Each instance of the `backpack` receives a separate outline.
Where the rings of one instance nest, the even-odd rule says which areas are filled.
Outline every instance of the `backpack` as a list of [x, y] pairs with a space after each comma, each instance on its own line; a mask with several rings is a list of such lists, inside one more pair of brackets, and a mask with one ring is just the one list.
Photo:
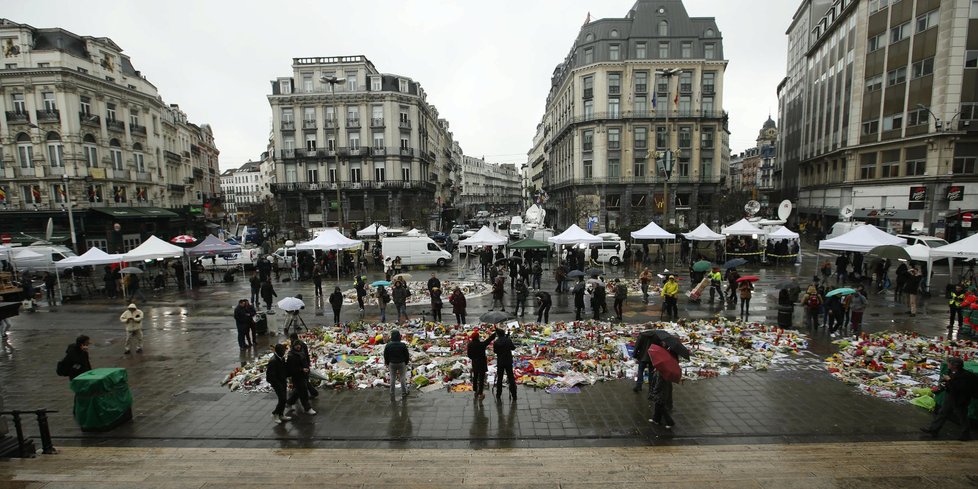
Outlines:
[[63, 359], [57, 362], [56, 368], [56, 372], [58, 376], [64, 376], [66, 377], [70, 375], [71, 371], [71, 365], [69, 364], [69, 360], [66, 355]]
[[818, 295], [816, 294], [811, 294], [808, 298], [806, 305], [810, 308], [816, 308], [820, 305], [820, 301]]

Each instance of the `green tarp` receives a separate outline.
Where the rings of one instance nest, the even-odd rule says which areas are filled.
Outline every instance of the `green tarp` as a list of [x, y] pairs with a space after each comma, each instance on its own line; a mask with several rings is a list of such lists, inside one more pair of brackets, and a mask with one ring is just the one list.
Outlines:
[[111, 429], [120, 423], [131, 418], [132, 395], [127, 382], [128, 375], [126, 369], [120, 368], [99, 368], [84, 373], [71, 380], [70, 387], [75, 394], [74, 415], [83, 431], [103, 431]]
[[551, 245], [547, 243], [540, 241], [532, 239], [526, 239], [514, 242], [508, 245], [509, 249], [546, 249], [551, 247]]

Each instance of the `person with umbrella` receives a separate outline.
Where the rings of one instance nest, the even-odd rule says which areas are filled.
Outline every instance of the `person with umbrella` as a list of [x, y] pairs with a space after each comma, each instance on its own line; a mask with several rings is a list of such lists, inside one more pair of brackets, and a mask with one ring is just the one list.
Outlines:
[[752, 277], [742, 277], [739, 281], [738, 289], [739, 291], [741, 302], [741, 314], [743, 321], [747, 321], [749, 314], [749, 306], [752, 295], [754, 289]]
[[496, 333], [497, 337], [493, 345], [497, 361], [495, 383], [495, 396], [497, 401], [501, 400], [503, 378], [505, 374], [511, 401], [516, 401], [517, 397], [517, 389], [513, 367], [513, 352], [516, 348], [505, 326], [496, 325]]
[[578, 281], [573, 290], [575, 313], [575, 320], [582, 321], [582, 315], [586, 306], [585, 299], [586, 287], [584, 281], [583, 276], [578, 277]]
[[254, 318], [257, 313], [254, 308], [249, 303], [247, 299], [241, 299], [235, 309], [233, 314], [235, 321], [237, 332], [237, 338], [240, 350], [247, 350], [251, 345], [249, 342], [251, 324], [254, 322]]
[[639, 277], [640, 287], [642, 292], [644, 304], [649, 304], [649, 295], [648, 293], [650, 284], [652, 280], [652, 273], [647, 266], [641, 273]]
[[[649, 400], [653, 403], [654, 407], [653, 417], [649, 420], [654, 424], [661, 425], [666, 429], [671, 429], [675, 423], [671, 415], [673, 408], [673, 386], [671, 381], [667, 380], [660, 368], [654, 368], [654, 372], [650, 382], [650, 389]], [[675, 363], [678, 369], [678, 357], [676, 353], [661, 347], [661, 340], [659, 340], [659, 344], [653, 343], [649, 350], [654, 350], [657, 346], [659, 354], [671, 357], [671, 361]], [[654, 364], [658, 363], [655, 358], [651, 358]]]
[[679, 287], [674, 275], [669, 274], [666, 282], [663, 286], [661, 291], [664, 301], [662, 312], [664, 315], [668, 315], [670, 319], [674, 320], [678, 319], [678, 307], [677, 303], [679, 291]]
[[381, 322], [386, 322], [386, 308], [391, 299], [390, 294], [383, 285], [379, 285], [376, 294], [376, 299], [379, 307]]
[[337, 327], [341, 325], [340, 317], [341, 315], [341, 308], [343, 304], [344, 299], [340, 287], [336, 286], [331, 294], [328, 299], [333, 311], [334, 323]]
[[394, 282], [393, 295], [393, 301], [397, 314], [397, 322], [400, 322], [403, 314], [404, 320], [409, 320], [406, 304], [407, 298], [412, 294], [403, 280], [398, 280]]
[[845, 313], [843, 301], [843, 297], [841, 294], [838, 294], [827, 297], [825, 306], [828, 317], [827, 326], [830, 336], [835, 336], [837, 330], [843, 326], [844, 317]]
[[524, 316], [525, 314], [526, 303], [528, 298], [529, 289], [523, 279], [518, 279], [516, 285], [516, 304], [514, 313], [515, 315]]
[[266, 309], [269, 313], [273, 313], [272, 308], [272, 302], [274, 297], [278, 297], [271, 282], [269, 279], [265, 279], [262, 283], [260, 290], [260, 294], [262, 298], [266, 305]]
[[135, 270], [125, 274], [125, 278], [124, 278], [128, 295], [127, 300], [130, 302], [134, 302], [137, 295], [142, 302], [146, 302], [145, 297], [140, 288], [138, 273], [142, 273], [141, 269], [133, 267], [127, 267], [130, 268], [135, 268]]
[[496, 338], [497, 334], [495, 331], [484, 340], [481, 340], [477, 329], [471, 333], [469, 342], [466, 349], [467, 356], [471, 362], [471, 373], [474, 396], [476, 400], [480, 400], [484, 399], [484, 390], [488, 368], [488, 362], [486, 351], [489, 344]]
[[460, 327], [466, 323], [466, 299], [460, 287], [456, 286], [449, 298], [449, 301], [452, 305], [453, 313], [457, 320], [457, 325]]
[[549, 314], [552, 304], [551, 295], [544, 291], [538, 291], [535, 295], [538, 308], [537, 313], [537, 323], [545, 323], [549, 322]]
[[641, 390], [646, 378], [646, 371], [648, 371], [649, 382], [651, 386], [651, 378], [654, 374], [654, 370], [651, 366], [651, 361], [648, 350], [652, 343], [652, 337], [655, 332], [654, 330], [640, 332], [636, 340], [633, 351], [632, 356], [637, 362], [637, 374], [633, 391], [637, 393]]
[[614, 284], [614, 310], [618, 321], [623, 323], [623, 306], [627, 297], [627, 288], [625, 284], [620, 281], [620, 279], [615, 279]]
[[729, 267], [725, 275], [725, 278], [728, 284], [727, 294], [728, 300], [731, 306], [736, 307], [737, 303], [737, 288], [738, 286], [737, 282], [741, 276], [735, 267]]
[[864, 285], [860, 284], [856, 288], [855, 292], [847, 296], [846, 302], [850, 311], [851, 327], [851, 334], [857, 334], [860, 332], [862, 319], [868, 302]]
[[442, 316], [441, 311], [443, 306], [443, 302], [441, 296], [441, 289], [438, 287], [434, 287], [430, 292], [430, 302], [432, 314], [432, 321], [441, 322], [442, 320]]

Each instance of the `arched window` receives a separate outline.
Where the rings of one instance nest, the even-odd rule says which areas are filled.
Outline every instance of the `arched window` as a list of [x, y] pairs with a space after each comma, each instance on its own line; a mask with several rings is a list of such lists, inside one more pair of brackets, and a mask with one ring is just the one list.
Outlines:
[[[20, 168], [25, 169], [29, 168], [33, 170], [33, 147], [31, 139], [29, 135], [23, 132], [18, 134], [16, 139], [17, 143], [17, 151]], [[33, 176], [33, 174], [29, 175], [24, 176]]]
[[135, 166], [138, 173], [144, 173], [146, 172], [144, 159], [143, 148], [140, 143], [134, 143], [133, 148], [133, 157]]
[[47, 142], [48, 159], [52, 168], [57, 168], [64, 167], [63, 145], [59, 134], [52, 131], [47, 134], [46, 138]]
[[111, 139], [109, 144], [110, 148], [110, 155], [113, 169], [118, 170], [123, 170], [124, 168], [122, 152], [120, 144], [117, 139]]
[[665, 20], [661, 20], [658, 24], [658, 36], [662, 37], [663, 36], [668, 36], [668, 22]]
[[83, 143], [82, 147], [87, 167], [90, 168], [98, 168], [98, 150], [96, 144], [96, 140], [92, 134], [86, 134], [83, 138]]

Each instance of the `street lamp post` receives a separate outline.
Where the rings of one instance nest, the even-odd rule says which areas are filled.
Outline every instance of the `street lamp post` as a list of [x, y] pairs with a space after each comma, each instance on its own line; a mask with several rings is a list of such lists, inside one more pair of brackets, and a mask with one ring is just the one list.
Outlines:
[[[343, 222], [342, 208], [340, 188], [340, 171], [339, 154], [338, 150], [339, 146], [339, 125], [337, 122], [336, 135], [333, 151], [334, 151], [335, 174], [336, 178], [335, 184], [336, 186], [337, 210], [337, 219], [338, 227], [342, 233], [344, 227]], [[320, 81], [330, 85], [330, 94], [335, 95], [335, 86], [340, 85], [346, 82], [346, 78], [329, 77], [323, 76]]]
[[64, 184], [65, 197], [68, 217], [69, 221], [69, 229], [72, 246], [72, 249], [77, 255], [78, 251], [73, 216], [73, 204], [70, 193], [69, 186], [69, 178], [66, 172], [62, 177]]
[[[664, 181], [663, 210], [663, 220], [665, 224], [671, 224], [669, 217], [669, 208], [668, 185], [673, 165], [673, 154], [670, 148], [671, 144], [671, 132], [669, 124], [669, 113], [668, 100], [666, 100], [665, 122], [666, 130], [666, 139], [665, 143], [666, 149], [663, 155], [663, 168], [665, 175]], [[668, 88], [670, 79], [682, 71], [671, 67], [670, 69], [656, 70], [655, 75], [665, 78], [667, 90], [666, 89], [667, 96], [669, 92]]]

